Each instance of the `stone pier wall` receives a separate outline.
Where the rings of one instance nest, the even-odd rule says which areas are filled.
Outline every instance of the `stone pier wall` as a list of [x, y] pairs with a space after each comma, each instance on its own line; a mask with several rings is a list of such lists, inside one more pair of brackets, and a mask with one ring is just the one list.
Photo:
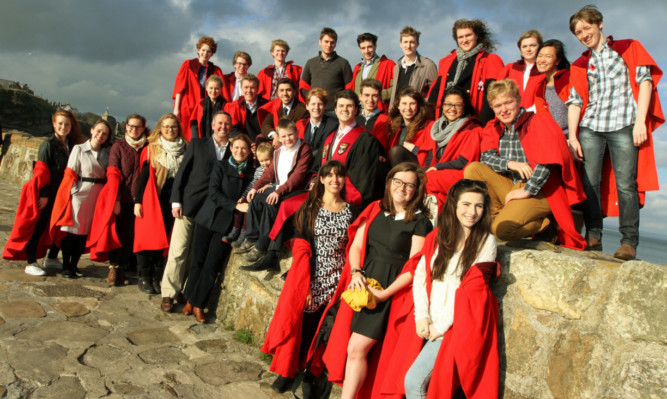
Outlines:
[[30, 135], [21, 133], [4, 133], [2, 143], [2, 158], [0, 162], [0, 178], [10, 183], [18, 185], [22, 185], [29, 180], [32, 176], [33, 163], [37, 160], [37, 155], [39, 147], [46, 138], [42, 137], [34, 137]]

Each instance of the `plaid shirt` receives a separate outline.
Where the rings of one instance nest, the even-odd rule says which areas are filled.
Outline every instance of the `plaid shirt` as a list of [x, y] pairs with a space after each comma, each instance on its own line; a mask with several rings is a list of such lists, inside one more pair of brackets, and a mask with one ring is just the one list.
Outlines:
[[512, 178], [514, 185], [518, 182], [526, 182], [525, 191], [532, 195], [536, 195], [540, 190], [547, 180], [550, 174], [550, 165], [537, 164], [533, 171], [532, 176], [528, 179], [523, 179], [519, 173], [508, 169], [507, 165], [509, 161], [528, 163], [517, 133], [515, 127], [516, 120], [526, 111], [522, 108], [517, 116], [510, 129], [506, 128], [503, 134], [499, 140], [498, 149], [498, 153], [494, 150], [487, 150], [481, 156], [480, 161], [490, 167], [496, 172]]
[[[634, 123], [636, 116], [636, 110], [637, 106], [630, 86], [628, 68], [621, 56], [605, 42], [599, 52], [591, 51], [591, 56], [587, 70], [587, 77], [589, 89], [589, 102], [581, 121], [580, 126], [589, 128], [594, 131], [601, 132], [617, 131]], [[649, 66], [636, 66], [636, 83], [640, 84], [645, 81], [652, 81]], [[566, 105], [572, 104], [581, 107], [584, 102], [573, 86], [570, 91], [570, 95]]]

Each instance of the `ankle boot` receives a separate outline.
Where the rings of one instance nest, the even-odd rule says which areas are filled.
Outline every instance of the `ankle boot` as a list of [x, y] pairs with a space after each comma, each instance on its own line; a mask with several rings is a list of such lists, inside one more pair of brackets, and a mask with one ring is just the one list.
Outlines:
[[109, 270], [107, 278], [107, 282], [109, 286], [114, 286], [118, 285], [118, 276], [119, 266], [117, 265], [112, 264], [109, 266]]
[[152, 283], [152, 274], [151, 265], [147, 265], [149, 266], [140, 268], [139, 272], [139, 276], [138, 287], [140, 291], [149, 294], [154, 294], [156, 293], [153, 288]]

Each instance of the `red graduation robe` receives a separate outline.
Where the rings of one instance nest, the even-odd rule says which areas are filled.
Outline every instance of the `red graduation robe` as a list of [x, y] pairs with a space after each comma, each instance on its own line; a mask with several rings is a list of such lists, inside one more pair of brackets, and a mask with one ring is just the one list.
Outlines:
[[113, 211], [119, 191], [119, 187], [122, 180], [121, 170], [116, 167], [109, 166], [106, 173], [107, 181], [99, 194], [96, 205], [96, 211], [93, 217], [89, 234], [86, 243], [86, 247], [89, 248], [91, 260], [101, 262], [108, 260], [107, 252], [122, 247], [116, 232], [116, 216]]

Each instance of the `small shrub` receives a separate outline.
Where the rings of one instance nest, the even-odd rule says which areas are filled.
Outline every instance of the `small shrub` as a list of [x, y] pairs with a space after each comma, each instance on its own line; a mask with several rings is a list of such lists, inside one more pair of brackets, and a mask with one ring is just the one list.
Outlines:
[[247, 329], [240, 329], [235, 331], [233, 337], [236, 341], [250, 345], [254, 345], [255, 343], [255, 338], [253, 332]]

